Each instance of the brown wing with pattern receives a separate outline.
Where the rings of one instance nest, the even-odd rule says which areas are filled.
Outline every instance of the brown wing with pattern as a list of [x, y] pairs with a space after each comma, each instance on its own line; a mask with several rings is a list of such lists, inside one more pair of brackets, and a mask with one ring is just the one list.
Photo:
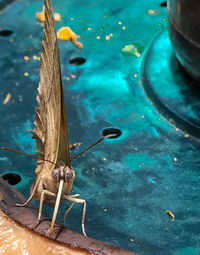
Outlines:
[[[41, 63], [40, 70], [40, 80], [38, 90], [37, 100], [38, 104], [36, 110], [35, 128], [31, 131], [37, 143], [37, 151], [38, 157], [41, 157], [56, 163], [63, 162], [70, 167], [70, 160], [67, 125], [63, 92], [58, 46], [51, 4], [49, 0], [45, 0], [45, 20], [44, 37], [42, 45]], [[37, 175], [41, 170], [50, 171], [56, 166], [46, 161], [38, 160], [38, 164], [36, 170]]]

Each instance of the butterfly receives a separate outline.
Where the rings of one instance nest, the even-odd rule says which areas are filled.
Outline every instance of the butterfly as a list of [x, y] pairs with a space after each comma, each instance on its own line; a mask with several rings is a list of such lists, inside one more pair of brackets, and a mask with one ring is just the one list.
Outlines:
[[71, 206], [67, 210], [64, 215], [63, 224], [68, 214], [76, 202], [83, 205], [82, 223], [82, 232], [86, 237], [85, 227], [86, 203], [85, 199], [81, 199], [79, 194], [70, 195], [75, 177], [75, 172], [71, 165], [71, 161], [79, 156], [86, 151], [91, 148], [104, 139], [115, 136], [115, 134], [111, 134], [103, 137], [72, 159], [70, 159], [70, 154], [68, 134], [67, 123], [63, 90], [58, 46], [55, 26], [54, 23], [53, 13], [50, 0], [44, 0], [45, 25], [44, 30], [44, 36], [42, 44], [41, 62], [40, 69], [40, 80], [38, 88], [35, 123], [35, 127], [31, 132], [36, 141], [36, 147], [37, 157], [21, 152], [4, 147], [2, 149], [22, 154], [33, 158], [37, 158], [37, 166], [35, 170], [36, 179], [31, 188], [30, 196], [24, 204], [16, 204], [19, 206], [26, 206], [33, 197], [40, 202], [38, 217], [38, 222], [40, 222], [42, 211], [43, 203], [54, 206], [54, 210], [50, 229], [49, 236], [52, 235], [60, 202], [61, 200], [68, 200], [72, 202]]

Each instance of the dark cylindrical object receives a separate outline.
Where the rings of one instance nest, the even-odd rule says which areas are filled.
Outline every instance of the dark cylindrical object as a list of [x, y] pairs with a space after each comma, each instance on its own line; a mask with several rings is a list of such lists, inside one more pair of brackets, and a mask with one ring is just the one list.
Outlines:
[[174, 49], [177, 58], [181, 64], [190, 75], [195, 79], [200, 81], [200, 0], [169, 0], [168, 4], [169, 22], [169, 30], [170, 36]]

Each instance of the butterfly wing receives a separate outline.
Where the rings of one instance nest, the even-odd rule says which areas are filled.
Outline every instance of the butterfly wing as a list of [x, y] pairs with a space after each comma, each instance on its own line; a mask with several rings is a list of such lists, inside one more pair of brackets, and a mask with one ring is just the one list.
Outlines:
[[[68, 136], [65, 107], [64, 100], [62, 82], [60, 64], [58, 46], [56, 32], [50, 0], [45, 0], [45, 20], [44, 37], [42, 45], [41, 63], [40, 70], [40, 83], [39, 81], [37, 100], [38, 104], [36, 110], [35, 128], [32, 132], [37, 144], [37, 152], [38, 156], [59, 164], [60, 160], [70, 167], [70, 158]], [[56, 166], [46, 161], [38, 160], [38, 164], [36, 170], [36, 174], [40, 172], [44, 168], [50, 171]]]

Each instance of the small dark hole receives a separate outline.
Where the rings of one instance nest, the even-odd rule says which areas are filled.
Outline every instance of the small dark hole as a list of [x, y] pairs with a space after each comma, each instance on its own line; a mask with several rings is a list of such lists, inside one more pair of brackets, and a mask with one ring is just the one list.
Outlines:
[[110, 127], [111, 128], [107, 128], [103, 129], [102, 134], [103, 137], [108, 135], [112, 134], [116, 135], [114, 137], [110, 137], [110, 139], [113, 139], [118, 137], [121, 136], [122, 133], [120, 129], [119, 131], [119, 129]]
[[10, 36], [13, 32], [9, 30], [0, 30], [0, 36], [5, 36], [3, 37]]
[[72, 58], [69, 60], [70, 64], [75, 65], [81, 65], [85, 63], [86, 61], [87, 60], [81, 57], [74, 57], [76, 58]]
[[1, 177], [11, 185], [15, 185], [19, 183], [21, 180], [21, 179], [20, 175], [12, 173], [5, 173], [7, 174], [3, 174]]
[[159, 5], [162, 7], [167, 7], [167, 1], [163, 2]]

